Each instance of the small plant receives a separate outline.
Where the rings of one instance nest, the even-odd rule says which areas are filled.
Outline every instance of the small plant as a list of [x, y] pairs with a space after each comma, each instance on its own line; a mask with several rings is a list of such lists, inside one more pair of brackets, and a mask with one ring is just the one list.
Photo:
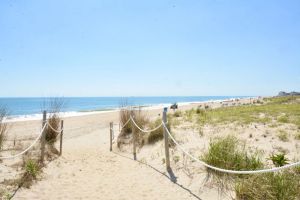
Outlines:
[[22, 177], [19, 181], [19, 187], [21, 187], [30, 188], [34, 180], [36, 180], [38, 175], [39, 175], [41, 171], [41, 167], [37, 161], [30, 159], [25, 161], [24, 162], [24, 168], [25, 172]]
[[295, 136], [296, 141], [297, 140], [300, 140], [300, 132], [297, 132]]
[[288, 117], [285, 115], [280, 117], [277, 119], [278, 122], [283, 123], [288, 123], [289, 121]]
[[288, 137], [288, 133], [283, 130], [279, 130], [279, 131], [278, 135], [277, 135], [280, 140], [284, 142], [287, 142], [289, 140]]
[[36, 179], [39, 172], [40, 172], [40, 168], [38, 162], [35, 161], [30, 159], [31, 160], [26, 161], [25, 166], [25, 171], [27, 174], [35, 179]]
[[173, 157], [173, 159], [175, 163], [175, 164], [179, 162], [180, 160], [180, 156], [177, 155]]
[[196, 110], [196, 114], [200, 114], [205, 110], [201, 109], [201, 107], [200, 105]]
[[199, 136], [202, 137], [204, 136], [204, 132], [202, 128], [200, 126], [199, 129]]
[[4, 200], [8, 200], [12, 199], [13, 195], [7, 192], [4, 196]]
[[275, 154], [271, 155], [269, 159], [271, 160], [276, 167], [280, 167], [285, 165], [288, 164], [288, 159], [286, 158], [284, 153], [277, 153], [279, 154]]

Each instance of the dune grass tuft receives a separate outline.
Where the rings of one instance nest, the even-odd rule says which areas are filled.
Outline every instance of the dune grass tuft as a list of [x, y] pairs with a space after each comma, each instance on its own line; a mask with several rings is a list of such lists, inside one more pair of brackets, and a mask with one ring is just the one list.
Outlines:
[[[158, 141], [163, 139], [164, 138], [164, 134], [163, 127], [162, 125], [160, 128], [156, 130], [151, 132], [148, 136], [147, 140], [149, 144], [152, 144]], [[160, 125], [162, 120], [162, 119], [159, 118], [155, 120], [150, 126], [151, 129], [156, 127]], [[171, 125], [170, 127], [171, 121], [172, 120], [168, 120], [168, 122], [167, 127], [170, 132], [171, 130]]]
[[32, 184], [37, 178], [38, 176], [41, 172], [41, 168], [42, 168], [39, 162], [35, 160], [31, 159], [27, 159], [29, 160], [24, 161], [24, 169], [25, 171], [22, 177], [19, 181], [20, 186], [27, 188], [30, 188]]
[[[65, 100], [62, 98], [52, 98], [44, 102], [45, 106], [44, 104], [45, 109], [49, 115], [48, 120], [47, 118], [48, 123], [52, 126], [53, 129], [58, 130], [60, 129], [60, 125], [61, 119], [59, 115], [60, 113], [63, 109], [65, 105]], [[57, 141], [57, 137], [59, 133], [58, 133], [54, 131], [49, 127], [47, 127], [46, 130], [46, 137], [45, 137], [47, 144], [53, 147], [55, 142]]]
[[293, 168], [290, 170], [286, 170], [281, 172], [260, 174], [248, 176], [238, 180], [235, 185], [236, 198], [239, 200], [295, 200], [300, 198], [300, 177]]
[[3, 147], [3, 145], [6, 138], [7, 130], [7, 124], [5, 123], [4, 122], [5, 117], [7, 117], [7, 110], [5, 108], [1, 107], [0, 110], [0, 151]]
[[211, 165], [225, 169], [234, 170], [254, 170], [262, 168], [263, 164], [261, 160], [258, 152], [252, 154], [247, 152], [245, 144], [234, 136], [230, 135], [229, 136], [217, 138], [211, 141], [209, 147], [208, 151], [202, 156], [202, 160]]
[[145, 143], [145, 139], [141, 133], [141, 131], [135, 126], [134, 126], [132, 121], [129, 121], [129, 123], [127, 123], [131, 115], [134, 119], [134, 120], [138, 126], [142, 129], [146, 129], [149, 125], [149, 119], [147, 115], [142, 111], [141, 107], [137, 108], [135, 108], [123, 103], [119, 113], [120, 119], [120, 125], [121, 127], [125, 126], [121, 131], [118, 137], [118, 147], [122, 147], [120, 146], [124, 143], [126, 143], [124, 139], [128, 137], [133, 133], [136, 134], [131, 136], [135, 138], [139, 145], [144, 145]]
[[286, 157], [284, 153], [277, 153], [279, 154], [275, 154], [271, 155], [269, 159], [271, 160], [276, 167], [280, 167], [285, 165], [288, 164], [288, 160], [289, 161]]
[[279, 133], [277, 135], [280, 140], [284, 142], [290, 141], [289, 140], [288, 133], [287, 132], [283, 130], [279, 130]]

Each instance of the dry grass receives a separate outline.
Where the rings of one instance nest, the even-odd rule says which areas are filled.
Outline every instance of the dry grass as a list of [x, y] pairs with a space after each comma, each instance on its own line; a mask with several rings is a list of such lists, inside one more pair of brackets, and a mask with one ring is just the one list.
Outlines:
[[[47, 113], [49, 113], [49, 117], [48, 117], [47, 121], [53, 129], [58, 130], [60, 130], [60, 124], [61, 122], [60, 113], [63, 109], [65, 105], [65, 100], [62, 98], [53, 98], [49, 100], [47, 101], [49, 102], [44, 102], [44, 105], [48, 105], [46, 107]], [[59, 151], [55, 150], [54, 145], [58, 138], [56, 137], [60, 134], [55, 131], [54, 131], [49, 127], [47, 127], [46, 130], [46, 134], [45, 138], [48, 145], [49, 145], [52, 152], [57, 154], [58, 152]]]
[[0, 110], [0, 150], [2, 150], [3, 144], [6, 138], [7, 130], [7, 124], [3, 122], [5, 117], [7, 116], [7, 110], [5, 108], [1, 107]]
[[[141, 146], [145, 144], [145, 140], [142, 133], [141, 132], [137, 127], [133, 125], [132, 120], [128, 123], [127, 123], [131, 116], [133, 117], [137, 125], [142, 129], [149, 127], [149, 120], [147, 115], [143, 112], [142, 111], [141, 107], [137, 108], [136, 108], [129, 106], [128, 107], [126, 103], [121, 104], [120, 114], [119, 112], [120, 120], [120, 125], [121, 127], [125, 126], [121, 131], [118, 137], [118, 142], [117, 147], [121, 147], [122, 144], [127, 143], [126, 140], [131, 137], [133, 138], [134, 137], [138, 144]], [[134, 134], [134, 135], [131, 134], [135, 133]]]
[[289, 137], [287, 132], [283, 130], [279, 130], [279, 133], [277, 135], [280, 140], [284, 142], [288, 142], [289, 141]]

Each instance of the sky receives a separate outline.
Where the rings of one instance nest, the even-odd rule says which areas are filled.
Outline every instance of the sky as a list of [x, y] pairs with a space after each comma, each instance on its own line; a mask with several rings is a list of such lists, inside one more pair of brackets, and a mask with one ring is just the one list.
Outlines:
[[223, 95], [258, 95], [262, 96], [275, 95], [280, 91], [300, 91], [300, 0], [263, 0], [239, 1], [231, 0], [167, 0], [153, 0], [149, 1], [133, 0], [120, 1], [112, 0], [1, 0], [0, 5], [0, 88], [0, 97], [90, 96], [200, 96]]

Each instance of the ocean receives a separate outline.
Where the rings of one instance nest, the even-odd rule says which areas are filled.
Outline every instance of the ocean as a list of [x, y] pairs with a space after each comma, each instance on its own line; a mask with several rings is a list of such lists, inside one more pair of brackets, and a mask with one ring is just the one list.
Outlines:
[[[104, 111], [118, 109], [122, 103], [126, 102], [129, 106], [155, 106], [164, 105], [168, 106], [174, 103], [186, 103], [201, 102], [213, 100], [221, 100], [235, 98], [244, 98], [247, 96], [172, 96], [168, 97], [105, 97], [63, 97], [64, 105], [61, 112], [73, 112], [71, 113], [81, 112]], [[51, 98], [40, 98], [36, 97], [34, 98], [0, 98], [0, 106], [4, 107], [8, 110], [10, 118], [15, 117], [27, 116], [41, 114], [45, 104], [47, 105]]]

